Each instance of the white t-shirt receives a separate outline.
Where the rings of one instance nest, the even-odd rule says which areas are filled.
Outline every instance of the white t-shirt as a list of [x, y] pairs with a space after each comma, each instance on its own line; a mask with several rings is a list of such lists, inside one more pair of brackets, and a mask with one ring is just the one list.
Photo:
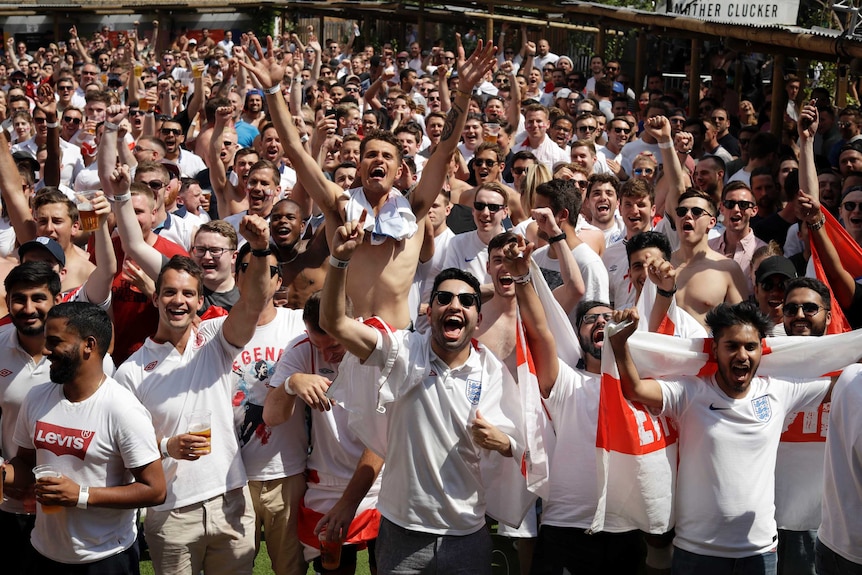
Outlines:
[[487, 271], [487, 266], [489, 259], [487, 245], [479, 238], [477, 230], [468, 232], [458, 234], [451, 238], [446, 246], [445, 259], [441, 269], [446, 269], [451, 267], [458, 268], [471, 273], [478, 279], [480, 284], [490, 284], [492, 280]]
[[225, 341], [221, 328], [227, 316], [202, 322], [197, 331], [192, 334], [182, 355], [171, 343], [158, 344], [148, 337], [141, 348], [119, 367], [115, 376], [118, 382], [131, 390], [151, 413], [158, 438], [169, 437], [188, 432], [188, 416], [195, 410], [209, 409], [212, 415], [211, 453], [196, 461], [178, 460], [169, 457], [162, 460], [167, 486], [166, 502], [153, 508], [157, 511], [167, 511], [209, 499], [245, 485], [246, 479], [235, 431], [231, 404], [233, 385], [232, 368], [233, 360], [242, 350]]
[[562, 162], [567, 163], [571, 161], [570, 155], [548, 136], [546, 134], [537, 148], [531, 148], [529, 139], [524, 140], [520, 145], [516, 146], [513, 152], [526, 151], [532, 152], [535, 156], [538, 162], [544, 164], [548, 169], [552, 171], [555, 164]]
[[[468, 535], [485, 527], [485, 492], [480, 473], [480, 461], [483, 450], [474, 444], [469, 427], [478, 408], [484, 418], [509, 433], [500, 408], [502, 393], [503, 364], [475, 340], [470, 348], [470, 356], [464, 365], [451, 369], [431, 352], [430, 336], [399, 330], [390, 339], [379, 331], [376, 348], [366, 360], [365, 365], [381, 368], [386, 364], [393, 372], [410, 375], [406, 377], [387, 377], [381, 392], [394, 396], [394, 402], [387, 404], [388, 424], [387, 469], [383, 476], [378, 505], [379, 512], [390, 521], [406, 529], [441, 535]], [[417, 363], [428, 367], [420, 373], [414, 371]], [[397, 340], [397, 353], [392, 358], [393, 340]]]
[[676, 419], [679, 430], [679, 465], [676, 498], [677, 519], [675, 545], [687, 551], [703, 555], [730, 558], [741, 558], [768, 552], [777, 545], [774, 499], [776, 454], [787, 414], [815, 405], [822, 400], [830, 385], [830, 379], [798, 380], [754, 377], [745, 398], [733, 400], [720, 390], [714, 376], [703, 378], [693, 376], [672, 380], [660, 380], [663, 396], [663, 413]]
[[654, 156], [657, 163], [662, 166], [662, 158], [658, 144], [651, 144], [639, 139], [625, 145], [620, 153], [621, 161], [621, 166], [627, 174], [632, 175], [632, 166], [634, 158], [642, 152], [651, 152]]
[[[36, 450], [36, 464], [52, 464], [63, 474], [79, 484], [94, 487], [113, 487], [130, 483], [134, 479], [129, 470], [150, 464], [160, 458], [150, 416], [144, 408], [130, 393], [108, 377], [95, 392], [85, 400], [73, 403], [64, 398], [62, 386], [52, 383], [39, 385], [30, 391], [20, 411], [14, 435], [15, 443], [23, 448]], [[35, 526], [31, 536], [32, 545], [42, 555], [58, 562], [76, 564], [97, 561], [120, 553], [136, 542], [136, 510], [89, 507], [85, 510], [66, 506], [62, 512], [54, 514], [37, 513]]]
[[[191, 248], [192, 235], [197, 226], [191, 220], [187, 220], [172, 214], [168, 213], [162, 227], [157, 230], [158, 235], [180, 246], [188, 252]], [[244, 238], [237, 231], [240, 240]]]
[[845, 369], [833, 388], [828, 437], [827, 435], [823, 492], [822, 521], [818, 534], [819, 540], [831, 550], [851, 562], [862, 565], [862, 479], [860, 475], [860, 463], [862, 459], [862, 387], [860, 377], [862, 366], [854, 364]]
[[609, 302], [613, 308], [619, 310], [626, 309], [635, 305], [637, 296], [637, 290], [631, 281], [626, 247], [623, 242], [618, 242], [607, 247], [602, 258], [608, 272], [609, 286]]
[[258, 326], [252, 339], [234, 359], [232, 371], [234, 378], [233, 400], [234, 420], [242, 457], [248, 479], [262, 481], [286, 477], [302, 473], [305, 468], [305, 455], [307, 444], [303, 422], [290, 422], [274, 427], [267, 426], [263, 420], [263, 408], [268, 391], [268, 382], [283, 351], [280, 343], [292, 339], [305, 331], [301, 309], [276, 308], [276, 317], [266, 325]]
[[[585, 289], [583, 300], [594, 300], [607, 302], [609, 289], [608, 273], [602, 260], [589, 245], [582, 243], [571, 250], [583, 278]], [[549, 254], [549, 246], [545, 246], [534, 252], [532, 257], [543, 273], [550, 286], [560, 285], [562, 281], [561, 277], [559, 260], [551, 258]], [[568, 315], [573, 327], [576, 322], [574, 307]]]

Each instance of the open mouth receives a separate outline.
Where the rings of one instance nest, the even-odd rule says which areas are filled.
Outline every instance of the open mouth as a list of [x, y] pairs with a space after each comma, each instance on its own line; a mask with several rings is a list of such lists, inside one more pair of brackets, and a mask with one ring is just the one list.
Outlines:
[[500, 285], [504, 287], [508, 287], [514, 284], [514, 279], [511, 275], [507, 274], [507, 275], [500, 276], [499, 281]]
[[182, 319], [189, 315], [189, 310], [182, 308], [171, 308], [166, 310], [167, 314], [173, 319], [177, 320]]
[[682, 224], [682, 227], [683, 231], [687, 232], [694, 231], [694, 225], [691, 221], [687, 221]]
[[385, 177], [386, 173], [385, 169], [381, 166], [377, 166], [372, 169], [369, 174], [370, 178], [375, 179], [381, 179]]
[[446, 318], [443, 323], [443, 335], [445, 339], [453, 341], [459, 339], [463, 331], [465, 323], [462, 318], [453, 315]]
[[731, 365], [730, 371], [733, 377], [737, 381], [744, 381], [748, 377], [750, 370], [750, 365], [747, 363], [743, 364], [735, 364]]

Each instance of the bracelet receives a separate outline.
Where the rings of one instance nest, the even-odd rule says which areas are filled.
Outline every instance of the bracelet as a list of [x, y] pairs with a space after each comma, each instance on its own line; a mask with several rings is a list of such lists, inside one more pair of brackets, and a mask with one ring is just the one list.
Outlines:
[[514, 276], [513, 279], [514, 283], [521, 285], [530, 283], [532, 280], [531, 271], [526, 272], [528, 273], [518, 276]]
[[295, 391], [291, 389], [289, 385], [289, 381], [290, 377], [284, 381], [283, 386], [283, 387], [285, 391], [288, 395], [295, 396], [297, 395]]
[[661, 149], [671, 149], [675, 146], [674, 145], [672, 141], [669, 141], [665, 142], [658, 142], [658, 147]]
[[339, 269], [344, 269], [348, 267], [350, 260], [342, 260], [338, 259], [331, 255], [330, 254], [329, 260], [329, 264], [333, 267]]
[[825, 225], [826, 219], [825, 214], [824, 216], [821, 212], [821, 216], [819, 220], [813, 224], [808, 221], [807, 225], [810, 231], [817, 231], [821, 229]]
[[125, 194], [116, 195], [112, 196], [108, 196], [107, 199], [111, 202], [122, 202], [129, 201], [132, 196], [130, 192], [126, 192]]
[[89, 487], [82, 485], [79, 488], [79, 493], [77, 502], [76, 507], [79, 509], [87, 509], [87, 507], [89, 496]]
[[269, 88], [264, 89], [265, 94], [273, 95], [277, 93], [281, 90], [281, 84], [277, 84]]
[[60, 126], [60, 122], [58, 121], [54, 121], [56, 122], [46, 122], [46, 126], [49, 128], [57, 128]]
[[261, 249], [252, 249], [251, 252], [252, 256], [257, 257], [266, 257], [272, 254], [272, 249], [268, 246], [267, 248]]
[[119, 125], [108, 121], [103, 122], [104, 129], [105, 131], [114, 132], [118, 131], [119, 127]]
[[547, 242], [548, 244], [552, 244], [566, 239], [568, 237], [567, 236], [566, 232], [561, 232], [559, 235], [548, 238]]
[[664, 290], [656, 286], [656, 290], [658, 295], [669, 298], [673, 297], [677, 290], [677, 286], [675, 283], [672, 290]]
[[163, 458], [167, 458], [171, 457], [168, 451], [168, 445], [169, 437], [163, 437], [160, 443], [160, 452]]

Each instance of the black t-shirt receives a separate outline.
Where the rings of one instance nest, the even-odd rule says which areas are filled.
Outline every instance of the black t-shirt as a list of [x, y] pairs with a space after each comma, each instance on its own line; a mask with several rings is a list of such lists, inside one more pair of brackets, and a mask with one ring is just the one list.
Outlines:
[[767, 243], [771, 240], [775, 240], [779, 245], [783, 247], [786, 240], [787, 232], [792, 224], [781, 217], [778, 213], [774, 213], [759, 221], [752, 224], [753, 230], [756, 236]]

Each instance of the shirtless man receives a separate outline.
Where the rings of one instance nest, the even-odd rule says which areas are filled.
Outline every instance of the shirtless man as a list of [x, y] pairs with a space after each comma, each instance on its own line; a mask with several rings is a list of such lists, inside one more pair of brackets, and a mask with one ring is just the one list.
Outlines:
[[[467, 192], [461, 193], [458, 199], [459, 204], [472, 209], [476, 193], [480, 186], [488, 182], [495, 182], [502, 183], [501, 174], [505, 165], [505, 152], [498, 144], [488, 143], [482, 143], [476, 149], [472, 164], [474, 173], [476, 178], [477, 186]], [[507, 203], [511, 221], [516, 225], [526, 218], [520, 200], [520, 194], [510, 187], [504, 184], [508, 193], [508, 199]]]
[[[472, 89], [496, 61], [493, 44], [485, 45], [480, 41], [476, 50], [459, 69], [460, 84], [440, 142], [425, 167], [425, 175], [411, 194], [409, 202], [392, 188], [403, 168], [400, 146], [394, 137], [384, 132], [373, 132], [364, 136], [359, 174], [364, 186], [346, 194], [335, 184], [326, 180], [317, 162], [305, 151], [280, 90], [271, 91], [271, 87], [279, 85], [284, 75], [284, 67], [271, 56], [263, 57], [264, 51], [255, 38], [256, 55], [241, 64], [253, 74], [264, 88], [268, 106], [287, 155], [309, 193], [325, 215], [327, 234], [330, 244], [336, 229], [346, 221], [358, 220], [363, 211], [367, 212], [365, 223], [370, 240], [352, 255], [352, 269], [347, 278], [347, 292], [354, 303], [356, 316], [378, 315], [394, 326], [402, 328], [410, 324], [408, 292], [416, 270], [424, 237], [425, 216], [444, 183], [446, 167], [466, 120], [466, 110]], [[401, 216], [388, 219], [385, 225], [377, 218], [385, 213]], [[272, 40], [267, 39], [268, 54], [272, 54]], [[346, 266], [346, 263], [330, 260], [335, 266]]]
[[716, 206], [709, 196], [701, 192], [690, 191], [681, 195], [676, 211], [677, 229], [680, 240], [680, 249], [673, 253], [672, 263], [677, 270], [677, 303], [704, 326], [707, 312], [721, 303], [736, 304], [748, 298], [747, 280], [738, 264], [708, 246], [708, 233], [716, 224]]
[[[218, 201], [219, 216], [225, 218], [233, 214], [239, 213], [248, 209], [248, 199], [245, 192], [245, 179], [238, 179], [235, 186], [228, 177], [227, 169], [229, 165], [234, 164], [235, 169], [238, 159], [238, 137], [232, 121], [233, 109], [231, 105], [218, 107], [215, 114], [215, 121], [209, 148], [210, 180]], [[243, 154], [248, 160], [259, 159], [258, 153], [252, 153], [250, 158]]]
[[[328, 266], [325, 261], [325, 257], [329, 252], [321, 229], [312, 240], [301, 240], [302, 227], [301, 208], [294, 200], [284, 199], [274, 204], [270, 217], [270, 235], [275, 247], [274, 251], [282, 269], [282, 278], [286, 293], [286, 308], [302, 309], [309, 296], [322, 288]], [[276, 291], [277, 296], [282, 295]]]

